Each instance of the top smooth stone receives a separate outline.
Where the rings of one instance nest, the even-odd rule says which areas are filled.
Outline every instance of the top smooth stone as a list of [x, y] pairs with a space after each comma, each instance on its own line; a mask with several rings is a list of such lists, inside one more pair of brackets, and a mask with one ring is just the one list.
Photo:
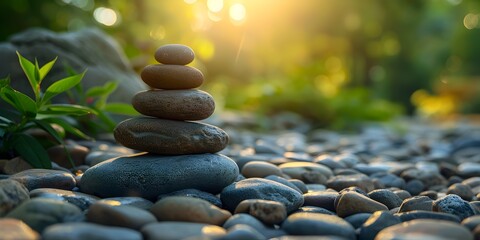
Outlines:
[[157, 64], [149, 65], [144, 68], [141, 73], [141, 79], [148, 85], [153, 88], [160, 89], [170, 90], [181, 89], [191, 89], [199, 87], [204, 81], [204, 77], [202, 73], [197, 69], [189, 66], [175, 65]]
[[162, 46], [157, 49], [154, 56], [156, 60], [160, 63], [165, 64], [182, 65], [186, 65], [190, 63], [194, 60], [195, 55], [193, 50], [189, 47], [184, 45], [178, 44], [169, 44]]

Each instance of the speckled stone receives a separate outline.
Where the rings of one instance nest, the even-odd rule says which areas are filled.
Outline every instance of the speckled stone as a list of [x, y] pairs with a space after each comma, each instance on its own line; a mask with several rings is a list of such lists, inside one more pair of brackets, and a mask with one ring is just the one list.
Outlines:
[[64, 171], [44, 169], [30, 169], [18, 173], [11, 176], [10, 179], [15, 180], [23, 184], [28, 190], [32, 190], [38, 188], [52, 188], [68, 190], [72, 190], [76, 185], [76, 181], [73, 175], [69, 173]]
[[420, 239], [439, 239], [443, 240], [452, 239], [473, 240], [473, 236], [471, 232], [465, 227], [451, 222], [439, 220], [431, 220], [422, 219], [418, 220], [414, 220], [388, 227], [379, 232], [375, 239], [378, 240], [397, 240]]
[[217, 193], [236, 179], [238, 174], [238, 168], [234, 161], [225, 156], [217, 154], [205, 154], [170, 156], [162, 156], [158, 155], [141, 153], [139, 154], [112, 159], [91, 167], [83, 174], [80, 186], [82, 192], [102, 197], [112, 197], [139, 196], [151, 200], [156, 199], [158, 195], [189, 188], [193, 188], [212, 193]]
[[10, 211], [19, 205], [24, 201], [29, 199], [29, 194], [27, 189], [23, 185], [16, 181], [8, 179], [3, 179], [5, 180], [0, 180], [0, 217], [2, 217]]
[[466, 201], [465, 201], [458, 196], [453, 194], [450, 194], [438, 199], [433, 202], [433, 211], [448, 213], [452, 214], [457, 216], [462, 220], [476, 214], [472, 206]]
[[144, 237], [144, 240], [161, 240], [184, 239], [196, 237], [215, 238], [215, 239], [223, 236], [226, 234], [226, 230], [224, 228], [214, 225], [204, 224], [200, 223], [182, 222], [178, 222], [164, 221], [166, 222], [151, 223], [143, 227], [141, 231]]
[[19, 220], [11, 218], [1, 218], [0, 221], [0, 238], [4, 240], [36, 240], [40, 239], [40, 237], [38, 233], [30, 228], [30, 227], [23, 222]]
[[177, 89], [190, 89], [199, 87], [204, 82], [204, 77], [202, 73], [197, 69], [192, 67], [179, 65], [169, 65], [155, 64], [153, 65], [149, 65], [144, 68], [141, 73], [141, 79], [148, 85], [153, 88], [160, 89], [174, 90]]
[[207, 201], [197, 198], [177, 196], [172, 196], [163, 198], [155, 203], [150, 210], [156, 217], [160, 221], [174, 221], [193, 222], [217, 225], [221, 226], [228, 218], [232, 216], [230, 212], [219, 208]]
[[282, 203], [274, 201], [265, 200], [259, 199], [247, 199], [239, 203], [235, 210], [235, 213], [247, 213], [255, 217], [263, 222], [263, 223], [271, 225], [281, 223], [287, 216], [287, 212], [285, 207]]
[[165, 119], [176, 120], [200, 120], [208, 118], [215, 111], [215, 103], [212, 96], [206, 92], [199, 90], [189, 89], [187, 90], [150, 90], [139, 92], [133, 97], [132, 102], [133, 107], [139, 112], [144, 115]]
[[179, 44], [167, 44], [158, 48], [155, 52], [154, 58], [160, 63], [164, 64], [185, 65], [191, 63], [194, 59], [195, 55], [193, 50], [189, 47], [185, 45]]
[[80, 222], [73, 222], [71, 223], [67, 223], [55, 224], [46, 228], [42, 235], [42, 240], [82, 240], [86, 239], [93, 240], [141, 240], [143, 239], [141, 233], [131, 229], [126, 228], [106, 226], [92, 223]]
[[224, 207], [230, 211], [233, 212], [240, 202], [247, 199], [260, 199], [276, 201], [285, 205], [288, 213], [290, 213], [296, 210], [303, 205], [304, 200], [302, 194], [295, 190], [282, 184], [273, 181], [260, 178], [250, 178], [231, 184], [223, 189], [220, 196]]
[[124, 121], [118, 124], [114, 131], [115, 139], [121, 144], [127, 147], [141, 151], [165, 155], [199, 154], [200, 153], [215, 153], [220, 151], [226, 147], [228, 143], [228, 136], [226, 132], [219, 128], [211, 125], [195, 122], [188, 122], [160, 119], [148, 117], [136, 117]]
[[289, 216], [282, 224], [281, 228], [289, 234], [294, 235], [312, 235], [327, 236], [331, 235], [336, 236], [340, 236], [345, 238], [354, 240], [356, 237], [354, 228], [347, 222], [341, 218], [331, 215], [316, 213], [294, 213]]

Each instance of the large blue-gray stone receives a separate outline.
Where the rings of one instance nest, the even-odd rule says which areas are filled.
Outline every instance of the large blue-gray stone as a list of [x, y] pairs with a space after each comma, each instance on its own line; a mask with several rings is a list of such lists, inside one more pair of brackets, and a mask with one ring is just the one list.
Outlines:
[[230, 211], [233, 212], [240, 202], [247, 199], [259, 199], [276, 201], [282, 203], [286, 206], [287, 212], [291, 213], [303, 205], [304, 201], [303, 195], [294, 189], [277, 182], [270, 180], [259, 178], [251, 178], [236, 182], [223, 189], [220, 196], [224, 207]]
[[219, 193], [225, 187], [232, 183], [237, 177], [239, 170], [234, 161], [227, 157], [219, 154], [202, 154], [190, 155], [168, 156], [141, 153], [139, 154], [121, 157], [108, 160], [92, 167], [85, 172], [81, 178], [80, 187], [82, 192], [95, 195], [103, 198], [108, 197], [137, 196], [152, 200], [156, 199], [158, 195], [172, 192], [188, 188], [192, 188], [212, 193]]

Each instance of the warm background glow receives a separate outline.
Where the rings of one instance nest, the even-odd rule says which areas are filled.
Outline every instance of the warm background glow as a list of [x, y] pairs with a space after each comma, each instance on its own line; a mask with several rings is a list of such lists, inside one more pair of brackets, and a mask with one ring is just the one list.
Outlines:
[[90, 26], [101, 27], [117, 39], [137, 70], [154, 62], [152, 54], [158, 46], [168, 43], [180, 43], [190, 45], [198, 55], [192, 65], [202, 70], [206, 77], [205, 90], [211, 91], [217, 102], [217, 109], [240, 109], [267, 114], [290, 110], [322, 123], [347, 122], [353, 119], [382, 119], [402, 108], [408, 113], [429, 116], [480, 112], [480, 0], [436, 0], [414, 1], [351, 0], [333, 1], [311, 0], [137, 0], [133, 1], [75, 0], [35, 1], [19, 0], [0, 4], [4, 16], [12, 15], [12, 20], [1, 21], [17, 23], [2, 27], [2, 38], [28, 27], [43, 25], [54, 30], [71, 31]]

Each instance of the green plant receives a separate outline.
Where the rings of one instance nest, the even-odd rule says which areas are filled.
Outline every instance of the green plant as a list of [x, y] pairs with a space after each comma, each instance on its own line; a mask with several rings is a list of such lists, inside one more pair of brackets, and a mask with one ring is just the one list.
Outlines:
[[[81, 85], [77, 85], [71, 90], [67, 92], [70, 102], [88, 107], [95, 111], [95, 114], [93, 114], [82, 116], [77, 119], [89, 132], [95, 135], [104, 132], [112, 132], [118, 122], [112, 117], [112, 114], [128, 115], [130, 116], [139, 114], [130, 104], [115, 102], [107, 102], [109, 96], [118, 88], [118, 83], [114, 81], [110, 81], [101, 86], [92, 87], [85, 91]], [[76, 73], [69, 69], [67, 70], [73, 75]]]
[[[95, 115], [96, 111], [86, 106], [70, 104], [55, 104], [51, 103], [52, 98], [66, 91], [79, 84], [85, 73], [78, 74], [61, 79], [52, 84], [43, 92], [41, 88], [41, 83], [56, 62], [56, 58], [40, 67], [36, 59], [34, 64], [22, 56], [17, 52], [20, 65], [26, 76], [33, 92], [33, 98], [12, 88], [10, 84], [10, 77], [0, 79], [0, 95], [1, 99], [12, 106], [14, 110], [5, 110], [0, 113], [0, 153], [4, 155], [11, 156], [19, 155], [35, 168], [51, 168], [51, 161], [41, 141], [29, 135], [26, 131], [33, 128], [37, 128], [42, 129], [53, 138], [56, 143], [65, 146], [61, 132], [57, 132], [53, 126], [57, 125], [63, 128], [67, 132], [76, 136], [87, 139], [89, 138], [80, 130], [69, 123], [65, 117], [72, 116], [80, 116], [92, 113]], [[67, 152], [70, 161], [73, 167], [73, 162]]]

